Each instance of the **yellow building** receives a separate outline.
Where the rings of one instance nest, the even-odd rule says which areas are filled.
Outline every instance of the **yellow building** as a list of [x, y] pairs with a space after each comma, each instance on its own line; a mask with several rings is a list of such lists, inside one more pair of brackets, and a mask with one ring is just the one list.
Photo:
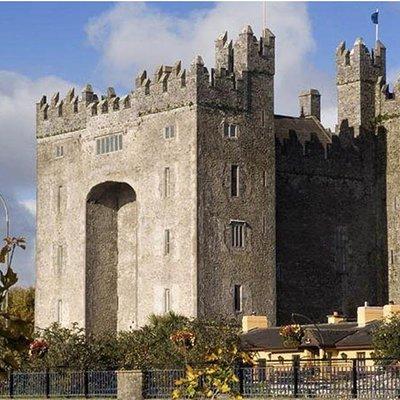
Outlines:
[[280, 365], [291, 363], [296, 360], [313, 363], [335, 363], [335, 365], [346, 365], [356, 358], [358, 365], [373, 365], [373, 358], [372, 332], [379, 322], [389, 317], [394, 313], [400, 312], [400, 305], [389, 304], [382, 307], [365, 305], [357, 308], [357, 320], [348, 320], [336, 313], [327, 317], [327, 323], [301, 325], [301, 340], [292, 342], [288, 345], [281, 333], [281, 327], [269, 327], [267, 317], [257, 316], [244, 316], [242, 323], [243, 327], [242, 344], [243, 348], [248, 351], [256, 352], [256, 361], [261, 365]]

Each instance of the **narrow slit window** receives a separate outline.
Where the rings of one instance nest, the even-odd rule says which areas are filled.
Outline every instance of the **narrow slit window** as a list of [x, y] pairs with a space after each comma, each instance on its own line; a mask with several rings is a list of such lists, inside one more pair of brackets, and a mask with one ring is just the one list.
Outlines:
[[264, 187], [267, 187], [267, 173], [264, 169], [263, 174], [263, 182], [262, 182]]
[[63, 145], [57, 145], [55, 148], [55, 156], [56, 158], [60, 158], [64, 156], [64, 149]]
[[166, 198], [170, 196], [170, 169], [169, 167], [165, 167], [164, 170], [164, 197]]
[[57, 211], [59, 214], [60, 210], [61, 212], [62, 204], [63, 186], [58, 186], [57, 193]]
[[164, 232], [164, 255], [168, 255], [170, 252], [170, 230], [168, 229], [167, 228]]
[[167, 313], [171, 311], [171, 296], [170, 289], [165, 289], [164, 294], [164, 313]]
[[57, 322], [60, 324], [62, 324], [62, 300], [58, 300], [57, 305]]
[[234, 285], [234, 308], [235, 312], [241, 312], [242, 310], [242, 285]]
[[57, 266], [58, 272], [62, 272], [63, 266], [64, 254], [64, 250], [62, 245], [58, 245], [57, 250]]
[[234, 197], [238, 197], [239, 195], [239, 166], [237, 165], [231, 165], [231, 196]]

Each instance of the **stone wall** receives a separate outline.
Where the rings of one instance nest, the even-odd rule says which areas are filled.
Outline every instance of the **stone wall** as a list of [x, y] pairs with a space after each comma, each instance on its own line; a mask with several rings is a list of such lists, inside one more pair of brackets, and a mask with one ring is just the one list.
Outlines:
[[366, 301], [372, 304], [383, 304], [387, 299], [385, 276], [385, 255], [378, 210], [383, 207], [381, 190], [376, 183], [377, 172], [373, 161], [378, 147], [377, 138], [372, 135], [360, 137], [346, 144], [346, 134], [334, 138], [333, 144], [326, 149], [317, 142], [306, 144], [306, 154], [303, 154], [303, 148], [293, 137], [284, 143], [277, 142], [277, 214], [277, 313], [279, 323], [291, 322], [291, 313], [301, 313], [319, 322], [326, 322], [326, 315], [339, 311], [350, 317], [354, 317], [355, 308]]

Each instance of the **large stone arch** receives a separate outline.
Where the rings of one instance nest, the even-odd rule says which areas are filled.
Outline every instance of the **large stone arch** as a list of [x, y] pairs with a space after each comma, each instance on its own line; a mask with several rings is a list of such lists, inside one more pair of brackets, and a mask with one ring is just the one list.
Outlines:
[[[89, 335], [93, 334], [114, 333], [119, 329], [119, 295], [121, 279], [133, 283], [130, 278], [123, 275], [132, 270], [136, 259], [136, 235], [137, 215], [136, 194], [132, 187], [126, 183], [109, 181], [93, 186], [87, 197], [86, 208], [86, 331]], [[131, 302], [130, 316], [134, 319], [134, 297]], [[134, 296], [134, 288], [130, 287]]]

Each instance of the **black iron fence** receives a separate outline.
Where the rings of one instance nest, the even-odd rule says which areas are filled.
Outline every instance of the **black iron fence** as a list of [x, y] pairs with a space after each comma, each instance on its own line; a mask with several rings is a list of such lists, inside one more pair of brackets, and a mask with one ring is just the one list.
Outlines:
[[117, 397], [117, 373], [114, 371], [84, 371], [80, 372], [66, 371], [59, 371], [57, 372], [16, 372], [10, 373], [6, 379], [0, 379], [0, 397], [6, 398], [29, 397], [38, 397], [42, 398], [61, 397]]
[[[400, 366], [396, 365], [381, 366], [377, 365], [363, 366], [356, 360], [348, 362], [338, 363], [305, 364], [296, 363], [289, 365], [269, 365], [265, 367], [242, 368], [237, 370], [239, 381], [238, 387], [243, 397], [295, 397], [333, 398], [348, 399], [354, 398], [367, 399], [400, 399]], [[176, 380], [185, 375], [184, 371], [178, 370], [158, 370], [144, 372], [143, 389], [144, 398], [169, 398], [174, 389]]]

